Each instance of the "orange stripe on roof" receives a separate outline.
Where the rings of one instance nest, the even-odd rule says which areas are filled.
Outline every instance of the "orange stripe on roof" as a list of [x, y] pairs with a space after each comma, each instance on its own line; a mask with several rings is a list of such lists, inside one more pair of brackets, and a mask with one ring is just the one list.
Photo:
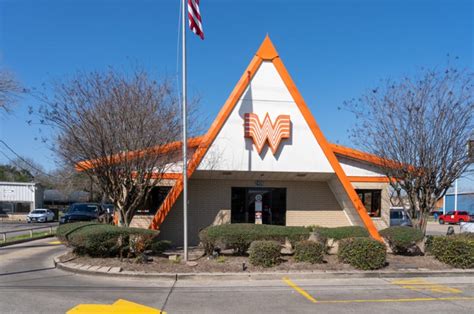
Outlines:
[[[163, 179], [176, 180], [181, 178], [182, 174], [180, 173], [169, 172], [165, 173], [160, 173], [154, 172], [156, 173], [150, 173], [149, 175], [149, 179]], [[132, 174], [132, 178], [135, 178], [136, 176], [136, 172], [133, 172]]]
[[[148, 149], [132, 151], [127, 153], [119, 154], [115, 154], [111, 156], [97, 159], [83, 161], [79, 162], [75, 165], [75, 169], [80, 172], [92, 169], [105, 162], [112, 164], [118, 163], [122, 160], [127, 160], [139, 158], [149, 154], [164, 154], [176, 151], [179, 151], [182, 147], [182, 141], [177, 141], [158, 146], [148, 148]], [[201, 143], [202, 137], [196, 137], [188, 140], [188, 147], [195, 148]]]
[[384, 176], [348, 176], [349, 181], [352, 182], [363, 182], [372, 183], [370, 182], [379, 183], [387, 183], [391, 181], [386, 177]]
[[381, 166], [388, 167], [386, 166], [392, 167], [401, 166], [396, 162], [391, 160], [385, 159], [376, 155], [351, 148], [336, 144], [330, 144], [331, 148], [335, 154], [340, 155], [365, 162], [376, 165]]

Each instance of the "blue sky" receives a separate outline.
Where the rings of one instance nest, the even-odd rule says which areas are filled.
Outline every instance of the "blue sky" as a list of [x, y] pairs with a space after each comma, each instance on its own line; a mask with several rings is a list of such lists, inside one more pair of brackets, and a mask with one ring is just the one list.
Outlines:
[[[422, 66], [441, 66], [447, 63], [447, 54], [459, 57], [458, 65], [474, 67], [473, 34], [474, 7], [472, 1], [454, 0], [447, 1], [387, 0], [358, 1], [352, 0], [314, 1], [247, 1], [201, 0], [201, 10], [206, 39], [202, 41], [195, 36], [189, 35], [188, 45], [189, 87], [191, 94], [200, 95], [202, 112], [211, 122], [267, 33], [270, 35], [282, 59], [329, 141], [351, 146], [346, 130], [355, 122], [352, 114], [337, 109], [344, 101], [358, 96], [366, 90], [376, 85], [380, 79], [414, 73]], [[78, 70], [104, 69], [109, 65], [125, 68], [131, 61], [140, 63], [158, 77], [175, 77], [177, 70], [177, 45], [179, 1], [163, 0], [96, 0], [92, 1], [54, 0], [0, 0], [0, 64], [12, 70], [26, 87], [40, 87], [42, 83], [61, 78]], [[22, 155], [32, 158], [47, 169], [55, 168], [54, 158], [45, 145], [34, 139], [40, 136], [38, 126], [29, 126], [24, 122], [28, 120], [27, 107], [36, 103], [31, 99], [25, 97], [17, 106], [13, 115], [0, 117], [0, 137]], [[0, 154], [0, 163], [7, 159]]]

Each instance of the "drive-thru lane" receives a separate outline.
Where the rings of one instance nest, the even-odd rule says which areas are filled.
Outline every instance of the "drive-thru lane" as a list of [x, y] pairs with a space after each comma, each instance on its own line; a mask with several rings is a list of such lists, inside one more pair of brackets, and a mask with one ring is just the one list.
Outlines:
[[52, 258], [66, 251], [62, 245], [58, 245], [50, 238], [8, 247], [0, 248], [0, 313], [64, 313], [79, 304], [112, 304], [118, 300], [122, 299], [159, 309], [163, 309], [168, 313], [240, 313], [244, 312], [261, 313], [339, 313], [343, 312], [362, 313], [395, 313], [399, 312], [422, 313], [430, 312], [435, 313], [453, 312], [460, 313], [474, 313], [474, 277], [440, 277], [409, 279], [359, 278], [301, 280], [287, 276], [273, 280], [250, 280], [220, 281], [199, 279], [182, 281], [149, 279], [133, 279], [89, 276], [68, 273], [54, 268]]

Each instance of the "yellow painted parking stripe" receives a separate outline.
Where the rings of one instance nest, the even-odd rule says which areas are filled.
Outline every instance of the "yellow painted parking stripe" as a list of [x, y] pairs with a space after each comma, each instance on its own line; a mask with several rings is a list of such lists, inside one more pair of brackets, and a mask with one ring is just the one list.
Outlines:
[[314, 303], [315, 303], [319, 302], [315, 299], [307, 292], [303, 289], [298, 286], [288, 278], [287, 277], [283, 277], [282, 280], [288, 285], [299, 293], [303, 296], [310, 301]]
[[67, 311], [66, 314], [166, 314], [166, 312], [140, 304], [121, 299], [119, 299], [114, 303], [110, 305], [106, 304], [80, 304]]
[[434, 297], [428, 297], [424, 298], [411, 298], [389, 299], [366, 299], [344, 300], [319, 300], [318, 303], [384, 303], [389, 302], [393, 303], [400, 302], [415, 302], [438, 301], [474, 301], [474, 297], [438, 297], [440, 298]]
[[56, 245], [63, 244], [59, 241], [50, 241], [52, 242], [48, 242], [48, 244]]
[[462, 293], [462, 290], [439, 284], [434, 283], [424, 279], [416, 278], [414, 279], [410, 279], [396, 280], [391, 282], [391, 283], [399, 286], [405, 289], [416, 291], [429, 291], [437, 293], [449, 294]]

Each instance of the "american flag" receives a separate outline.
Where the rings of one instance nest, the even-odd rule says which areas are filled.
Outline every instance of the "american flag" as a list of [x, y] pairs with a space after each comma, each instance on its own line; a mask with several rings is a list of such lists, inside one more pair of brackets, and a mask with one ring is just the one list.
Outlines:
[[204, 34], [203, 32], [201, 16], [199, 8], [199, 4], [200, 0], [188, 0], [188, 10], [189, 26], [192, 31], [202, 39], [204, 39]]

